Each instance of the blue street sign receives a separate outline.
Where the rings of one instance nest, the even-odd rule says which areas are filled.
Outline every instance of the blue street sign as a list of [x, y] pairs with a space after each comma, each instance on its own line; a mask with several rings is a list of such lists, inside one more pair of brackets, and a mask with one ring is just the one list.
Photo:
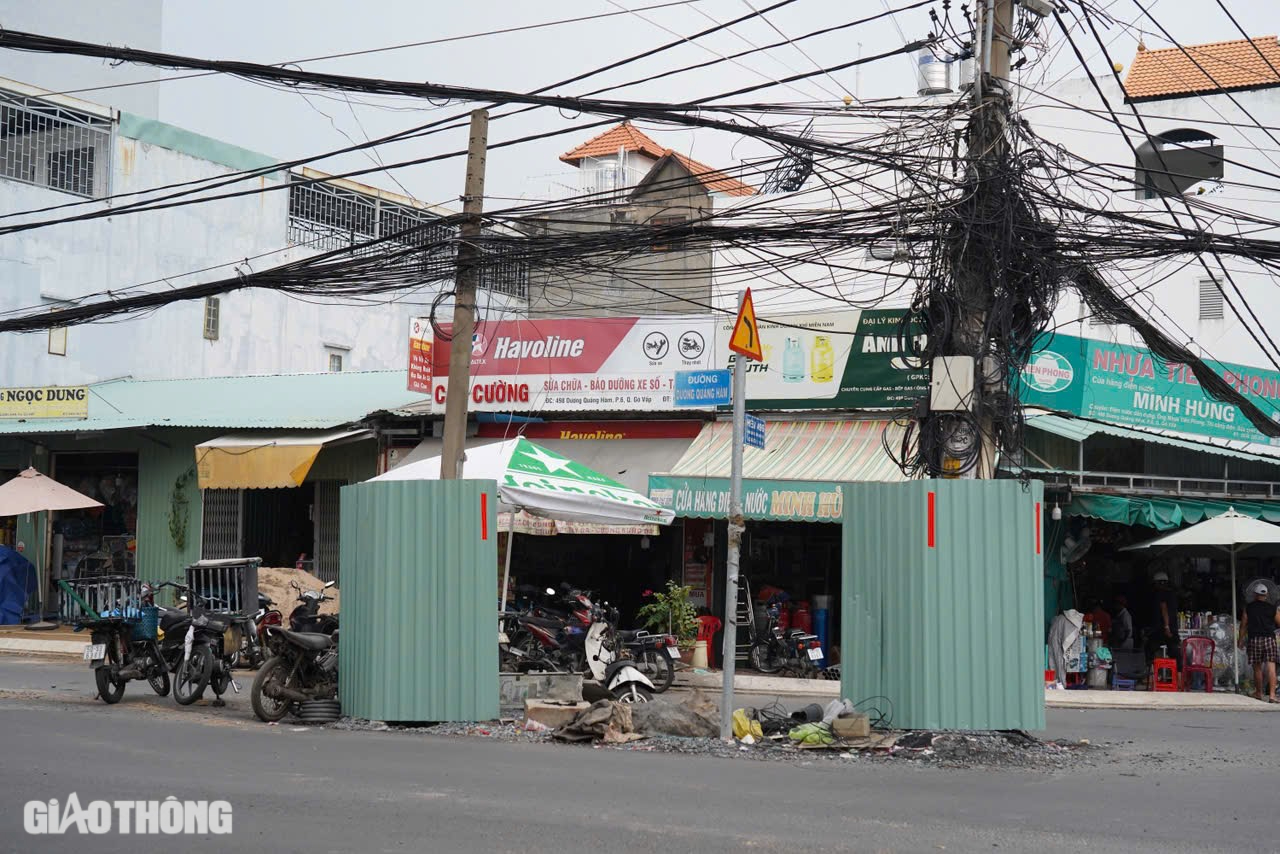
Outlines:
[[744, 445], [765, 450], [765, 419], [746, 413], [745, 417], [744, 430]]
[[674, 406], [711, 408], [731, 404], [732, 373], [727, 369], [714, 370], [677, 371], [675, 376], [674, 395]]

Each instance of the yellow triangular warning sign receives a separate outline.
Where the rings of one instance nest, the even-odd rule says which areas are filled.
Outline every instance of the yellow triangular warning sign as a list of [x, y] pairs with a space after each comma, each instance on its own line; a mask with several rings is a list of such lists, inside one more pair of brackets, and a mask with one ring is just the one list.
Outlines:
[[764, 360], [750, 289], [746, 289], [729, 342], [729, 349], [748, 358], [758, 361]]

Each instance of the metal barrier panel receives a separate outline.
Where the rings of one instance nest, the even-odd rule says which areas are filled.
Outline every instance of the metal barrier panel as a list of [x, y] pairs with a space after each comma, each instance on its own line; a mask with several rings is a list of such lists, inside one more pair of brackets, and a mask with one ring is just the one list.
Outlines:
[[497, 492], [494, 480], [368, 482], [344, 487], [341, 492], [342, 626], [340, 649], [340, 700], [345, 714], [373, 720], [408, 721], [491, 720], [499, 715], [497, 628]]
[[894, 727], [944, 729], [1043, 729], [1043, 484], [1006, 480], [928, 480], [896, 484], [858, 483], [845, 485], [842, 605], [842, 694], [855, 702], [880, 696]]

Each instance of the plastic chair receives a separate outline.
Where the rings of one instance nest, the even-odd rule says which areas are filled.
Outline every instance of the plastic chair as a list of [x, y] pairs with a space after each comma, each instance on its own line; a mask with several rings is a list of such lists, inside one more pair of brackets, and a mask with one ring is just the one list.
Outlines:
[[696, 641], [706, 641], [708, 665], [713, 668], [715, 664], [714, 636], [722, 627], [722, 621], [714, 616], [707, 615], [697, 617], [699, 626]]
[[1181, 646], [1183, 666], [1182, 683], [1183, 690], [1190, 690], [1192, 674], [1199, 673], [1204, 676], [1206, 693], [1211, 693], [1213, 689], [1213, 661], [1216, 650], [1215, 640], [1208, 637], [1193, 636], [1183, 640]]
[[1173, 659], [1166, 658], [1157, 658], [1153, 660], [1151, 690], [1158, 692], [1178, 692], [1177, 662]]

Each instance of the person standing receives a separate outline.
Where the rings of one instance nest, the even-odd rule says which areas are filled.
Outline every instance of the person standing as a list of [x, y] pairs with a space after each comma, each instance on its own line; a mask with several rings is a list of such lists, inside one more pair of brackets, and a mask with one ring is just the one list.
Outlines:
[[1160, 648], [1165, 646], [1165, 656], [1180, 661], [1180, 643], [1177, 623], [1178, 613], [1177, 595], [1171, 587], [1168, 573], [1158, 570], [1152, 577], [1154, 591], [1152, 635], [1147, 647], [1149, 659], [1160, 657]]
[[1104, 607], [1101, 599], [1095, 599], [1092, 604], [1092, 608], [1089, 614], [1090, 619], [1095, 629], [1099, 631], [1104, 644], [1111, 646], [1110, 641], [1112, 634], [1113, 619]]
[[1127, 598], [1122, 594], [1117, 594], [1114, 599], [1114, 606], [1115, 612], [1112, 618], [1111, 629], [1111, 648], [1115, 649], [1128, 650], [1133, 648], [1134, 629], [1132, 616], [1127, 607]]
[[1270, 602], [1266, 585], [1258, 583], [1253, 589], [1254, 601], [1248, 603], [1243, 612], [1239, 629], [1238, 648], [1247, 648], [1248, 662], [1253, 667], [1255, 691], [1253, 697], [1261, 701], [1265, 675], [1268, 694], [1266, 700], [1270, 703], [1276, 703], [1277, 674], [1276, 670], [1277, 650], [1275, 635], [1276, 629], [1280, 624], [1280, 610]]

